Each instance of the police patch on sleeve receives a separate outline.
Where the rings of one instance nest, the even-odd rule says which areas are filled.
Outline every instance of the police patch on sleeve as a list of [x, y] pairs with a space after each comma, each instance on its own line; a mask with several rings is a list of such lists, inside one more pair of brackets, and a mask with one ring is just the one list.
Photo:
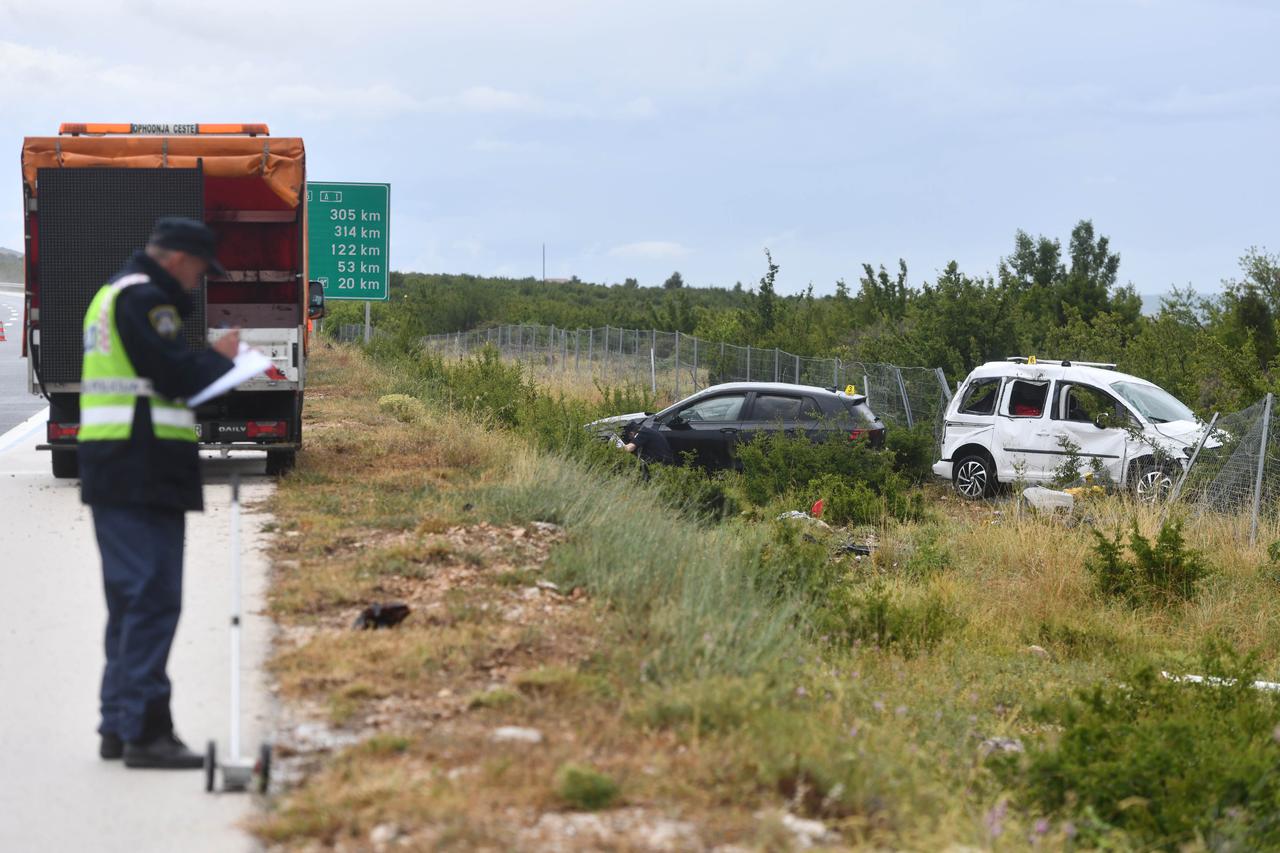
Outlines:
[[151, 325], [160, 336], [169, 339], [176, 339], [181, 329], [181, 319], [175, 306], [169, 305], [161, 305], [149, 310], [148, 317]]

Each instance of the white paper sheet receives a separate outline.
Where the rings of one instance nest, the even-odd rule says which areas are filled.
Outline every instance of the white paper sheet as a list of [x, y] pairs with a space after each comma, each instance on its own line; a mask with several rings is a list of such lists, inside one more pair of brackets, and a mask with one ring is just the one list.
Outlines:
[[227, 392], [271, 367], [273, 362], [263, 353], [241, 342], [231, 370], [221, 376], [186, 401], [187, 406], [193, 408], [208, 400]]

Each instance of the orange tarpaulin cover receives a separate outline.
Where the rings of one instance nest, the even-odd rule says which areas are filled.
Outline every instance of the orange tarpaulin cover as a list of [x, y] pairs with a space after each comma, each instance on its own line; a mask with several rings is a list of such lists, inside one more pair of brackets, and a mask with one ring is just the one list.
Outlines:
[[29, 137], [24, 140], [22, 159], [23, 181], [35, 195], [38, 168], [77, 168], [99, 166], [126, 168], [194, 168], [201, 159], [204, 172], [210, 176], [235, 178], [260, 176], [279, 197], [294, 207], [298, 206], [304, 182], [304, 146], [301, 138], [244, 137], [140, 136], [124, 137], [63, 136], [59, 137]]

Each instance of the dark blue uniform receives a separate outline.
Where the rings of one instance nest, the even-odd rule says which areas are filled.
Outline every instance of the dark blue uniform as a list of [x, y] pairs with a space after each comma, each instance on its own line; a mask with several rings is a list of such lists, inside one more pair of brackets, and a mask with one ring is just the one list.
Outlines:
[[[166, 666], [181, 607], [184, 511], [202, 509], [202, 487], [196, 443], [156, 439], [152, 431], [150, 401], [142, 396], [135, 405], [131, 437], [124, 441], [85, 441], [79, 447], [82, 500], [91, 507], [102, 560], [104, 584], [109, 614], [105, 640], [106, 664], [102, 683], [100, 733], [129, 741], [147, 741], [171, 732], [170, 687]], [[193, 304], [179, 282], [143, 252], [138, 252], [115, 278], [143, 272], [151, 281], [124, 288], [116, 301], [116, 324], [122, 344], [139, 377], [150, 379], [157, 392], [170, 399], [185, 399], [231, 368], [231, 361], [213, 350], [189, 352], [181, 334], [181, 319], [189, 315]]]

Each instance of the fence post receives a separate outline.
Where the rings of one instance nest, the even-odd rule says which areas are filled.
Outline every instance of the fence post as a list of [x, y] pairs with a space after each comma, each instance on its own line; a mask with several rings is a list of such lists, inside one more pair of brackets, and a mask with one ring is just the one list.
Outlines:
[[1195, 463], [1203, 446], [1212, 433], [1220, 413], [1215, 412], [1196, 445], [1188, 462], [1172, 491], [1166, 503], [1165, 511], [1162, 515], [1162, 526], [1166, 519], [1170, 508], [1179, 498], [1183, 487], [1192, 467]]
[[700, 384], [698, 374], [698, 349], [699, 339], [695, 336], [693, 339], [693, 359], [692, 382], [694, 392], [699, 391]]
[[839, 358], [832, 358], [833, 376], [833, 388], [839, 389]]
[[1269, 434], [1269, 423], [1272, 405], [1273, 395], [1269, 392], [1265, 398], [1258, 464], [1253, 497], [1250, 542], [1251, 546], [1256, 544], [1257, 532], [1259, 520], [1262, 484]]
[[775, 356], [774, 361], [774, 381], [775, 383], [779, 381], [779, 350], [776, 346], [774, 349]]
[[676, 400], [680, 399], [679, 383], [680, 365], [680, 332], [676, 329], [675, 336], [675, 348], [674, 353], [675, 357], [674, 361], [675, 365], [674, 370], [674, 393]]
[[942, 368], [938, 367], [935, 371], [942, 389], [944, 398], [948, 404], [952, 398], [952, 393], [946, 379]]
[[901, 369], [895, 366], [894, 368], [903, 403], [908, 429], [913, 428], [914, 424], [910, 403]]
[[751, 381], [751, 347], [749, 343], [746, 348], [746, 377], [745, 381]]
[[794, 356], [794, 375], [793, 382], [796, 384], [800, 384], [800, 357], [797, 355]]
[[604, 357], [602, 363], [602, 369], [607, 373], [609, 354], [609, 336], [610, 328], [607, 323], [605, 328]]
[[870, 406], [871, 402], [869, 394], [869, 378], [865, 373], [863, 376], [863, 394], [866, 400], [867, 405]]

